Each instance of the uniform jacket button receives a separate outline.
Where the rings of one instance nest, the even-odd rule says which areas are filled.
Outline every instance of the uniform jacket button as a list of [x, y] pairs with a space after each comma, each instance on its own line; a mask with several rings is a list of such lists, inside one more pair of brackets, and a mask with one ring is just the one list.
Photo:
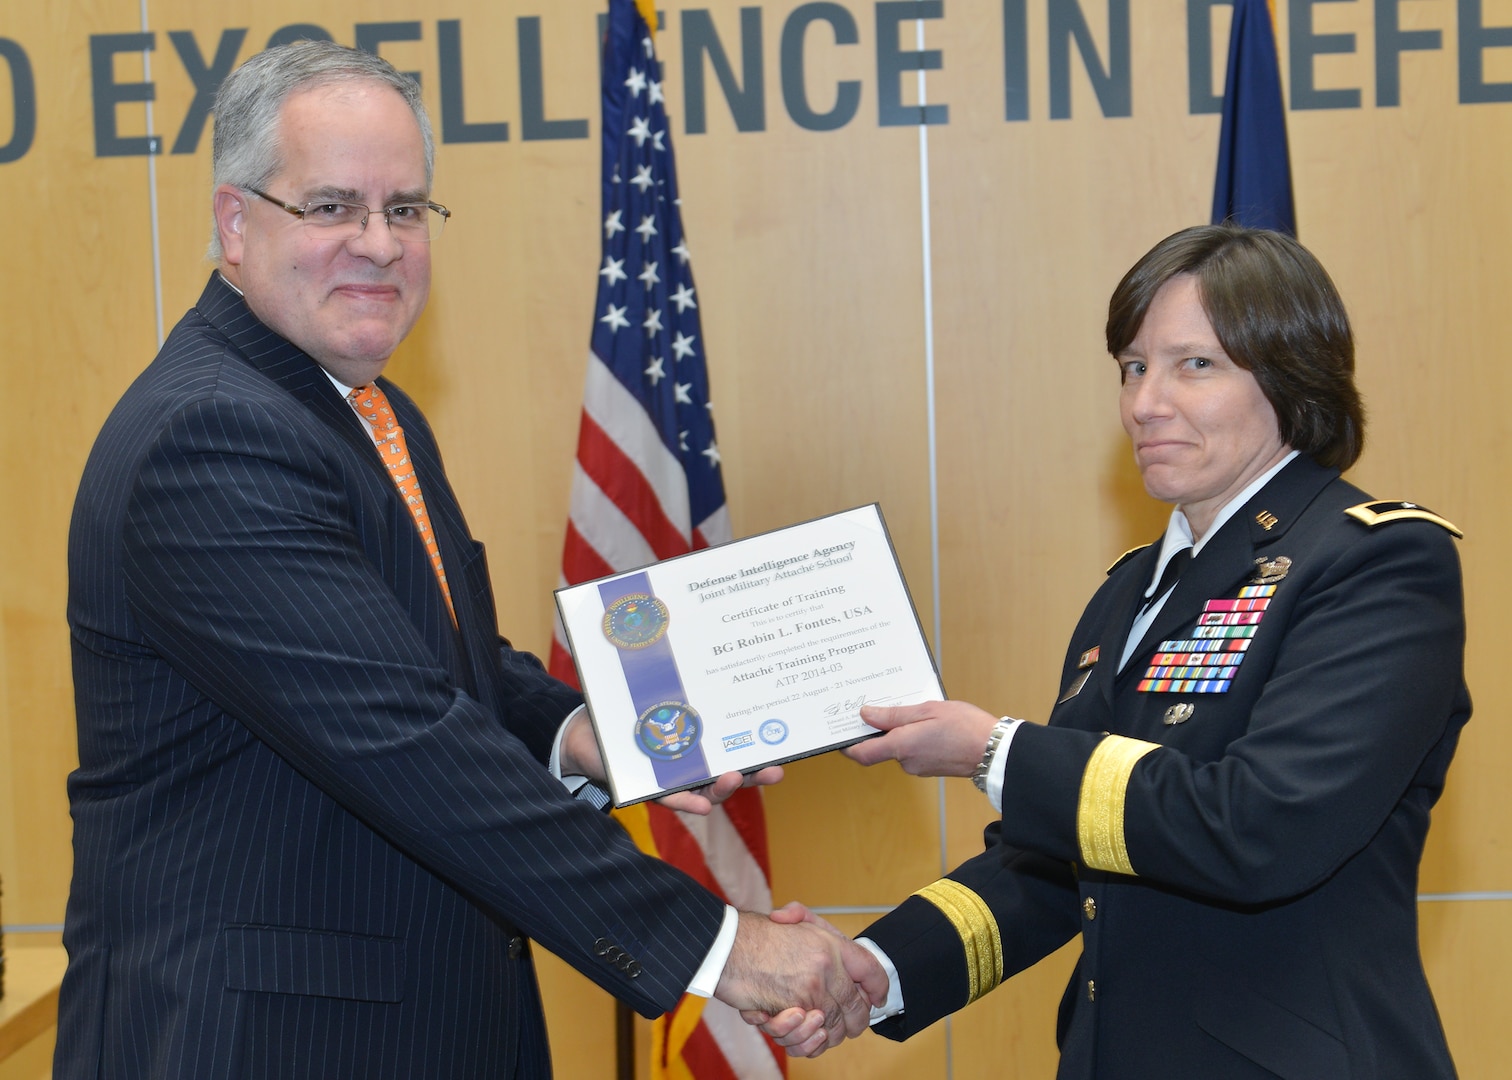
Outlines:
[[1088, 980], [1087, 985], [1087, 998], [1089, 1002], [1095, 1002], [1096, 988], [1095, 980]]
[[1085, 916], [1088, 921], [1095, 920], [1097, 913], [1097, 905], [1094, 898], [1089, 896], [1084, 899], [1083, 908]]

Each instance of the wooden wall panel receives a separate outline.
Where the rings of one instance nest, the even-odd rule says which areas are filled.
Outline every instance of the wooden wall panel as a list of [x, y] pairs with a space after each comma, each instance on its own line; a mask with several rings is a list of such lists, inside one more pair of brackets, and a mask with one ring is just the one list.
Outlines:
[[1500, 975], [1512, 961], [1512, 901], [1501, 900], [1419, 904], [1420, 931], [1428, 972], [1449, 1042], [1462, 1076], [1467, 1078], [1494, 1077], [1506, 1073], [1509, 1059], [1505, 1038], [1506, 1001], [1499, 987]]
[[0, 1080], [50, 1080], [52, 1073], [52, 1058], [56, 1040], [56, 1029], [52, 1030], [32, 1040], [14, 1054], [0, 1062]]
[[[60, 922], [73, 858], [64, 779], [75, 760], [68, 641], [64, 618], [66, 590], [65, 542], [73, 495], [90, 444], [104, 416], [154, 345], [149, 230], [139, 209], [148, 200], [147, 170], [142, 159], [94, 159], [88, 72], [87, 28], [134, 16], [136, 5], [118, 0], [69, 5], [67, 11], [38, 4], [6, 12], [0, 34], [24, 45], [36, 83], [36, 140], [26, 156], [0, 167], [0, 198], [11, 210], [0, 254], [0, 357], [11, 406], [0, 430], [0, 451], [9, 465], [9, 527], [0, 532], [0, 827], [0, 874], [4, 880], [4, 914], [9, 923]], [[0, 80], [4, 138], [12, 139], [12, 81], [7, 64]], [[140, 64], [122, 59], [119, 78], [139, 78]]]
[[[880, 502], [924, 624], [930, 626], [932, 605], [929, 538], [919, 158], [917, 132], [858, 123], [829, 135], [799, 130], [779, 112], [776, 36], [786, 6], [766, 11], [767, 130], [736, 135], [729, 111], [717, 97], [709, 103], [707, 136], [680, 136], [676, 144], [685, 216], [709, 350], [710, 379], [734, 527], [739, 536], [871, 501]], [[894, 770], [869, 774], [839, 757], [794, 763], [786, 783], [767, 797], [775, 899], [855, 906], [902, 895], [938, 872], [937, 814], [932, 786], [914, 783]], [[862, 74], [854, 51], [811, 51], [811, 85], [817, 88]], [[680, 21], [671, 17], [657, 45], [663, 58], [681, 57]], [[685, 78], [669, 64], [668, 98], [680, 116]], [[719, 32], [734, 35], [733, 11], [714, 11]], [[804, 843], [823, 820], [823, 844]], [[876, 107], [864, 89], [859, 116]]]

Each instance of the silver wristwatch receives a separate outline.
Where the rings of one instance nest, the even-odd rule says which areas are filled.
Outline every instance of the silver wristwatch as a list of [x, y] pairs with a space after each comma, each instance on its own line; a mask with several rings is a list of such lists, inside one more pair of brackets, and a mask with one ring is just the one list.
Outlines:
[[1007, 717], [1003, 717], [992, 728], [985, 746], [982, 758], [971, 777], [973, 784], [981, 791], [985, 793], [988, 774], [993, 760], [1003, 739], [1012, 726], [1013, 721]]

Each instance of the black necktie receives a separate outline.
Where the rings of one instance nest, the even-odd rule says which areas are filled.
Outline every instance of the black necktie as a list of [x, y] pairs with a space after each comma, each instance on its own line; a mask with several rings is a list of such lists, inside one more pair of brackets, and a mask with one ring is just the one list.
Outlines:
[[1188, 546], [1180, 549], [1173, 554], [1164, 568], [1154, 593], [1145, 600], [1136, 618], [1142, 617], [1150, 608], [1173, 588], [1181, 574], [1192, 559], [1192, 548]]

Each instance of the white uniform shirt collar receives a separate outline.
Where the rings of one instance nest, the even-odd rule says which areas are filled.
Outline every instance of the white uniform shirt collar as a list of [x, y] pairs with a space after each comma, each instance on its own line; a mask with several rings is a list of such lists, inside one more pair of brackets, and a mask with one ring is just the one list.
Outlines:
[[[1153, 595], [1166, 565], [1178, 551], [1190, 547], [1194, 558], [1227, 521], [1298, 454], [1294, 449], [1268, 470], [1255, 479], [1220, 509], [1203, 537], [1194, 543], [1190, 523], [1180, 507], [1173, 509], [1152, 576], [1144, 592], [1145, 597]], [[1133, 651], [1163, 607], [1167, 598], [1163, 597], [1136, 618], [1132, 626], [1119, 662], [1119, 671], [1125, 666]]]

